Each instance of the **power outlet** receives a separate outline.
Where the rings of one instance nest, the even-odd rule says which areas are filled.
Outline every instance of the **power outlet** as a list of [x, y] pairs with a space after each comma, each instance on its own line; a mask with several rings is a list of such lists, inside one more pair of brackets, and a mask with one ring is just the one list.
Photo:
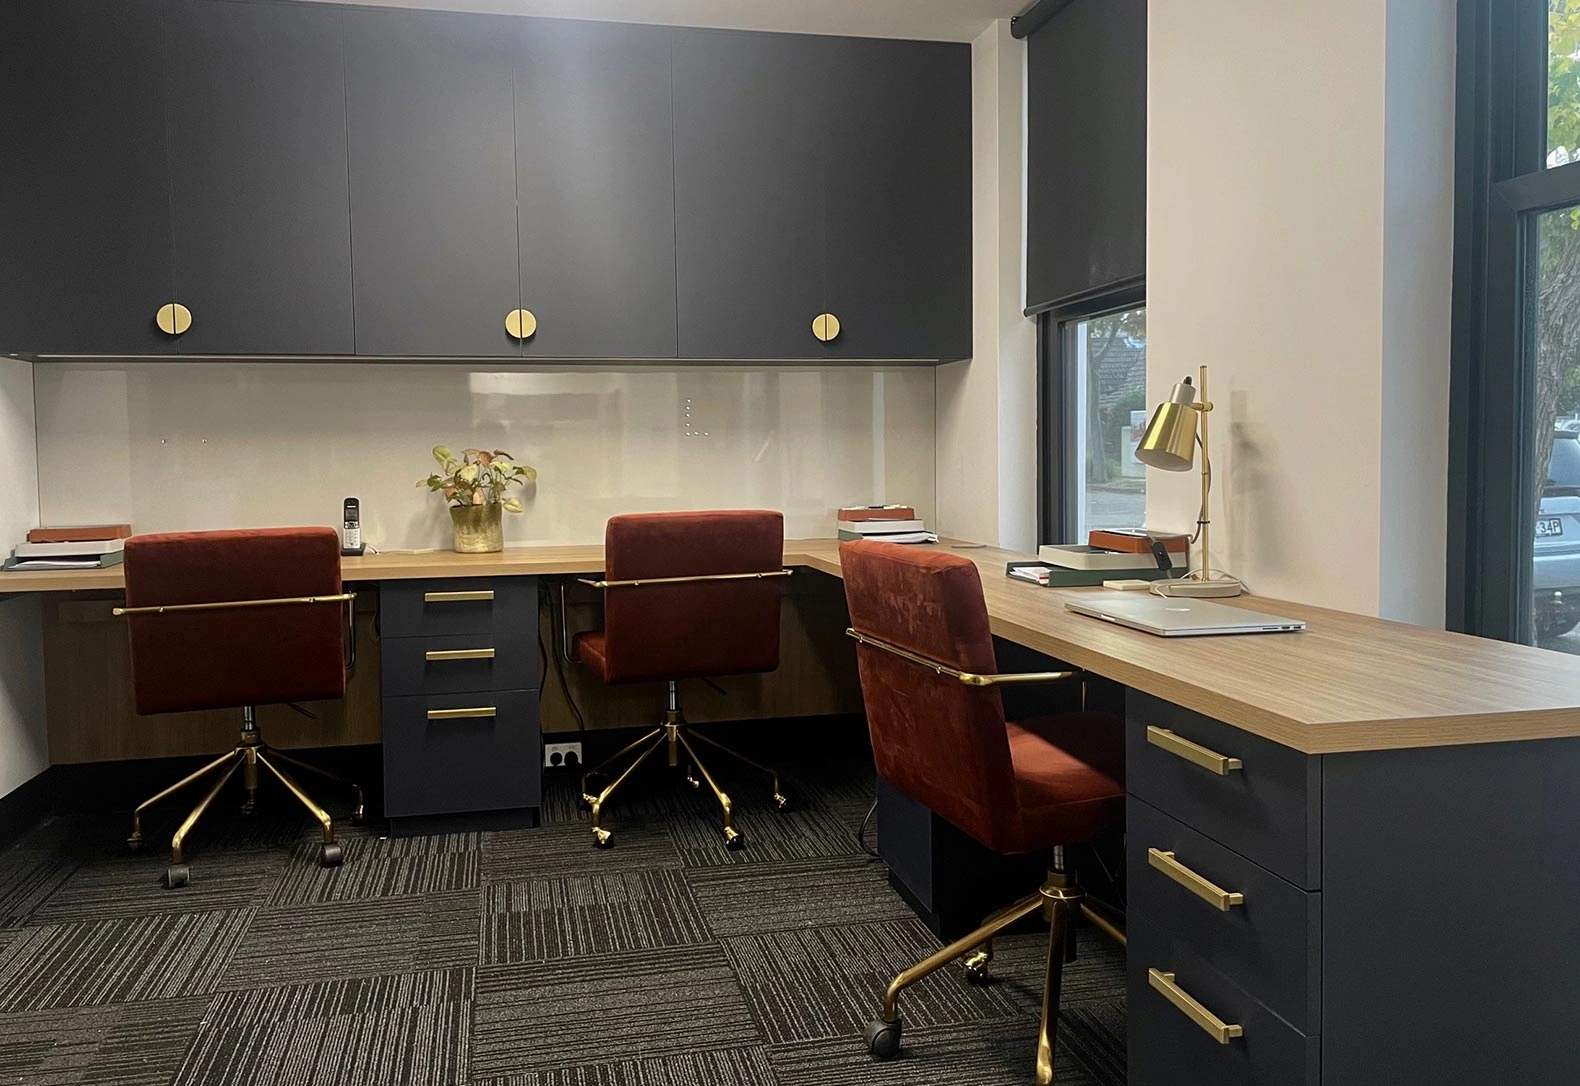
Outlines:
[[544, 768], [579, 767], [582, 762], [582, 744], [578, 742], [562, 742], [560, 743], [546, 743], [544, 747]]

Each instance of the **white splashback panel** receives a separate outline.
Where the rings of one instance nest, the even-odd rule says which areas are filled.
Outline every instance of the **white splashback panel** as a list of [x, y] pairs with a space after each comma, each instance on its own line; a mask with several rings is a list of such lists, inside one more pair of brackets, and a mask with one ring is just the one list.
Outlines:
[[830, 536], [839, 504], [872, 501], [911, 502], [930, 523], [934, 512], [934, 381], [931, 369], [477, 368], [456, 365], [240, 363], [57, 363], [35, 367], [41, 521], [46, 524], [128, 521], [140, 532], [299, 524], [337, 524], [343, 497], [361, 499], [365, 541], [384, 550], [450, 547], [450, 523], [442, 500], [413, 484], [432, 469], [431, 446], [501, 448], [539, 470], [539, 482], [524, 495], [526, 514], [506, 517], [506, 545], [600, 542], [610, 514], [648, 510], [751, 507], [783, 509], [788, 537]]

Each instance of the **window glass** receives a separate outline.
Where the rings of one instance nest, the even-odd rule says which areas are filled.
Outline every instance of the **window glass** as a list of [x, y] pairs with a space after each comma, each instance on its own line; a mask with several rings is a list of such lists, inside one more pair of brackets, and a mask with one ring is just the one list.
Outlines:
[[1531, 543], [1534, 633], [1537, 644], [1580, 655], [1580, 513], [1580, 210], [1567, 208], [1535, 215], [1532, 225], [1538, 236], [1535, 281], [1526, 294], [1533, 307], [1535, 396], [1532, 418], [1536, 431], [1531, 437], [1539, 470], [1535, 490], [1539, 497]]
[[1580, 160], [1580, 0], [1548, 0], [1548, 93], [1547, 116], [1547, 166], [1557, 166]]
[[1071, 390], [1073, 448], [1067, 452], [1078, 457], [1075, 542], [1083, 542], [1092, 528], [1136, 528], [1144, 526], [1146, 473], [1133, 453], [1147, 420], [1146, 381], [1146, 324], [1144, 307], [1066, 324], [1065, 331]]

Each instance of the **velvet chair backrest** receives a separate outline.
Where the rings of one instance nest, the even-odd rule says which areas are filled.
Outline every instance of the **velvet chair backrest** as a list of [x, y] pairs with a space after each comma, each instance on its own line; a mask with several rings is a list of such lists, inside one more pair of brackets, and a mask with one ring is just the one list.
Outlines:
[[[974, 687], [873, 646], [857, 645], [858, 667], [878, 775], [990, 847], [1001, 847], [1019, 838], [1021, 822], [1002, 701], [997, 689]], [[882, 542], [861, 541], [841, 544], [840, 561], [852, 627], [859, 632], [957, 670], [978, 674], [998, 673], [992, 638], [977, 565], [961, 556]]]
[[[139, 713], [157, 713], [329, 699], [343, 696], [345, 688], [344, 602], [322, 603], [128, 616], [135, 706]], [[127, 540], [123, 554], [127, 607], [336, 595], [342, 592], [338, 534], [330, 527], [310, 527], [139, 535]]]
[[[780, 600], [783, 577], [756, 580], [722, 580], [606, 589], [604, 594], [606, 679], [618, 682], [766, 672], [778, 668], [780, 637]], [[776, 511], [732, 510], [637, 514], [611, 517], [606, 526], [605, 580], [620, 580], [779, 571], [783, 563], [783, 516]]]

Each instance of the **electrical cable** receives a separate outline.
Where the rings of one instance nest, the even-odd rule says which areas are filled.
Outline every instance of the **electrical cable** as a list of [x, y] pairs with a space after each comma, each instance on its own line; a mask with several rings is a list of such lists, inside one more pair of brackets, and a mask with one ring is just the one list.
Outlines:
[[858, 845], [865, 854], [872, 859], [877, 860], [881, 858], [877, 851], [868, 847], [865, 840], [866, 831], [869, 824], [873, 818], [877, 807], [877, 799], [875, 798], [863, 819], [857, 831], [856, 837]]

